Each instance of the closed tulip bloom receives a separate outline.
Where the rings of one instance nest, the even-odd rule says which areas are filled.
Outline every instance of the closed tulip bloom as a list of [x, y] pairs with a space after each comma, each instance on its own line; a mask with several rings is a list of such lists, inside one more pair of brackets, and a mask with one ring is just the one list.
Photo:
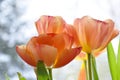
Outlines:
[[114, 28], [114, 23], [113, 21], [109, 19], [104, 21], [97, 20], [92, 18], [88, 16], [84, 16], [84, 17], [80, 19], [80, 18], [75, 19], [74, 24], [74, 28], [76, 32], [77, 37], [75, 37], [76, 45], [81, 46], [82, 46], [82, 50], [87, 53], [93, 53], [94, 56], [96, 52], [97, 53], [98, 53], [104, 49], [111, 40], [119, 34], [119, 31], [118, 30]]
[[66, 23], [63, 19], [62, 17], [58, 16], [52, 16], [44, 15], [40, 17], [40, 19], [35, 22], [37, 30], [39, 34], [50, 33], [61, 33], [65, 31], [65, 27], [69, 25], [67, 24]]
[[16, 47], [16, 50], [20, 57], [27, 63], [32, 66], [36, 67], [38, 60], [42, 60], [46, 65], [48, 67], [56, 68], [61, 67], [67, 64], [77, 56], [80, 52], [81, 51], [81, 47], [73, 48], [70, 47], [72, 46], [68, 44], [71, 44], [71, 39], [72, 41], [71, 37], [70, 37], [65, 34], [57, 34], [51, 33], [49, 34], [40, 34], [40, 35], [36, 37], [32, 37], [30, 41], [25, 45], [21, 45]]

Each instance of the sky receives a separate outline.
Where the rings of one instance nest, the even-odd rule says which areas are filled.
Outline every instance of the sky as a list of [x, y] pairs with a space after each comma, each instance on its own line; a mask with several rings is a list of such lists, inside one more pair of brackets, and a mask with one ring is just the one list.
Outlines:
[[109, 6], [107, 6], [106, 0], [104, 2], [102, 5], [102, 9], [99, 5], [99, 2], [96, 2], [96, 0], [30, 0], [32, 1], [28, 1], [28, 8], [25, 15], [23, 17], [27, 19], [37, 20], [41, 15], [56, 15], [61, 16], [67, 21], [65, 22], [72, 23], [73, 23], [73, 20], [77, 17], [81, 18], [83, 16], [88, 15], [95, 18], [100, 19], [104, 19], [102, 20], [109, 18], [111, 18], [108, 12], [109, 8]]

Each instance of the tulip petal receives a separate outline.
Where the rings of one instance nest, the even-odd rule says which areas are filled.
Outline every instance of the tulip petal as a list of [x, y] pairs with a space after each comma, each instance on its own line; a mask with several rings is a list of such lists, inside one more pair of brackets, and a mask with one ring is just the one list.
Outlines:
[[84, 16], [82, 19], [77, 18], [76, 20], [75, 18], [74, 25], [75, 29], [78, 35], [77, 35], [79, 39], [79, 43], [76, 44], [80, 45], [85, 47], [82, 47], [82, 50], [89, 53], [91, 51], [90, 46], [88, 46], [86, 35], [85, 31], [86, 33], [85, 28], [84, 22], [85, 24], [84, 20]]
[[56, 36], [52, 37], [52, 46], [56, 47], [58, 49], [58, 53], [59, 52], [63, 51], [65, 47], [65, 43], [64, 36], [63, 34], [57, 34], [59, 35], [54, 35]]
[[53, 37], [52, 38], [52, 46], [56, 47], [58, 50], [58, 52], [60, 52], [64, 50], [65, 48], [70, 49], [73, 43], [73, 37], [71, 37], [65, 33], [61, 33], [63, 34], [58, 34]]
[[119, 34], [119, 31], [118, 30], [114, 28], [114, 22], [111, 20], [106, 20], [105, 23], [106, 21], [106, 26], [100, 28], [102, 28], [101, 34], [100, 37], [99, 41], [100, 39], [101, 41], [101, 43], [99, 48], [95, 50], [94, 49], [94, 53], [101, 51], [106, 47], [109, 42]]
[[42, 59], [47, 66], [52, 66], [55, 61], [55, 60], [57, 56], [57, 49], [54, 47], [46, 45], [41, 45], [40, 44], [39, 49], [38, 55], [40, 59]]
[[53, 17], [55, 16], [50, 16], [45, 15], [41, 16], [41, 18], [37, 21], [35, 22], [37, 30], [39, 34], [48, 33], [59, 33], [63, 32], [64, 27], [65, 25], [65, 21], [61, 18], [63, 17], [57, 16]]
[[37, 45], [43, 44], [52, 46], [53, 44], [53, 38], [57, 35], [53, 33], [48, 33], [50, 34], [42, 34], [38, 36], [34, 37], [32, 37], [30, 41], [29, 41], [27, 45], [29, 46], [30, 45], [34, 45], [32, 44]]
[[68, 24], [66, 26], [65, 32], [72, 38], [70, 39], [66, 39], [70, 41], [65, 41], [69, 43], [71, 42], [73, 43], [69, 44], [69, 49], [71, 46], [71, 45], [75, 46], [79, 46], [79, 38], [77, 36], [77, 32], [76, 32], [74, 27], [72, 25]]
[[59, 33], [63, 32], [63, 30], [65, 26], [66, 23], [65, 22], [60, 16], [55, 16], [57, 17], [53, 17], [50, 21], [50, 23], [48, 27], [48, 31], [54, 32], [55, 33]]
[[[53, 38], [48, 35], [44, 35], [46, 36], [33, 37], [29, 42], [28, 41], [27, 48], [31, 54], [32, 53], [34, 55], [36, 62], [39, 60], [43, 60], [47, 66], [51, 66], [54, 62], [57, 54], [57, 49], [54, 47], [50, 45], [49, 44], [50, 43], [52, 43], [47, 40], [45, 39], [49, 39], [51, 41], [50, 39]], [[48, 41], [48, 43], [46, 42]]]
[[64, 38], [65, 44], [65, 48], [70, 49], [72, 47], [74, 39], [74, 37], [72, 37], [65, 33], [63, 36]]
[[79, 48], [75, 48], [68, 50], [69, 49], [65, 49], [61, 54], [60, 52], [57, 56], [57, 58], [53, 67], [56, 68], [61, 67], [67, 64], [71, 61], [80, 53], [81, 49], [81, 47], [77, 47]]
[[54, 34], [50, 33], [52, 34], [42, 34], [37, 37], [33, 37], [30, 42], [41, 44], [52, 45], [52, 40], [51, 42], [52, 38], [56, 35]]
[[[91, 46], [91, 42], [92, 37], [96, 37], [93, 35], [96, 35], [96, 30], [97, 26], [96, 28], [97, 21], [96, 21], [92, 19], [90, 19], [92, 18], [88, 16], [84, 16], [81, 21], [81, 31], [82, 29], [85, 35], [84, 35], [86, 42], [86, 46], [87, 44], [89, 48], [90, 47], [91, 50], [92, 48], [93, 43]], [[94, 40], [92, 42], [94, 42], [95, 38]]]
[[24, 61], [30, 65], [35, 66], [36, 64], [35, 60], [33, 55], [26, 50], [26, 46], [24, 45], [20, 45], [22, 46], [16, 46], [16, 50], [19, 55]]

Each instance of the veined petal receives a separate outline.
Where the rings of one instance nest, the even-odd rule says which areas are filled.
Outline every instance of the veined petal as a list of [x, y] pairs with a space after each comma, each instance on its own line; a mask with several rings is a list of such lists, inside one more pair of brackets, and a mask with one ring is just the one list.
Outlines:
[[[83, 30], [85, 41], [86, 39], [86, 46], [87, 44], [89, 48], [90, 47], [91, 49], [91, 45], [90, 41], [91, 43], [91, 38], [93, 34], [93, 32], [94, 32], [96, 28], [96, 24], [94, 20], [90, 19], [92, 18], [88, 16], [85, 16], [81, 19], [80, 24], [81, 22], [81, 26], [80, 27], [82, 28], [78, 28], [82, 30]], [[81, 36], [81, 38], [82, 38], [82, 37]], [[81, 41], [81, 43], [82, 43], [82, 42]]]
[[[101, 31], [101, 37], [100, 35], [101, 45], [99, 46], [105, 45], [103, 44], [108, 44], [108, 40], [110, 40], [112, 33], [113, 35], [114, 27], [114, 22], [111, 20], [107, 20], [105, 21], [106, 25], [105, 26], [101, 26], [102, 30]], [[104, 33], [104, 34], [103, 35], [103, 33]]]
[[41, 18], [37, 21], [35, 22], [37, 30], [39, 34], [48, 33], [59, 33], [63, 32], [63, 30], [65, 26], [66, 23], [65, 22], [62, 18], [63, 17], [57, 16], [50, 16], [45, 15], [41, 16]]
[[64, 28], [65, 28], [65, 24], [66, 24], [64, 20], [63, 21], [62, 17], [58, 16], [53, 17], [50, 21], [50, 23], [48, 27], [48, 31], [50, 31], [54, 33], [62, 33]]
[[[67, 39], [67, 41], [66, 42], [70, 43], [72, 41], [72, 43], [71, 44], [69, 44], [70, 45], [70, 48], [72, 44], [74, 44], [73, 46], [75, 46], [76, 47], [76, 45], [79, 45], [79, 38], [77, 37], [77, 34], [74, 27], [72, 25], [67, 24], [66, 29], [65, 29], [66, 34], [68, 34], [69, 35], [69, 37], [72, 37], [70, 39]], [[69, 41], [68, 41], [69, 40]], [[68, 44], [67, 45], [68, 45]]]
[[[102, 51], [107, 46], [108, 43], [119, 34], [119, 31], [118, 30], [114, 28], [114, 24], [112, 20], [108, 20], [106, 21], [107, 25], [105, 27], [107, 27], [108, 29], [105, 30], [105, 28], [103, 28], [105, 31], [101, 31], [101, 34], [102, 34], [102, 32], [105, 33], [102, 37], [100, 36], [101, 39], [103, 39], [103, 40], [101, 40], [101, 44], [100, 44], [100, 47], [98, 49], [94, 50], [94, 53]], [[106, 33], [105, 33], [106, 32]]]
[[29, 40], [28, 44], [31, 42], [37, 45], [37, 44], [41, 44], [52, 45], [53, 44], [52, 39], [53, 38], [57, 35], [53, 33], [48, 33], [50, 34], [41, 34], [38, 36], [32, 37], [30, 41]]
[[106, 23], [98, 20], [94, 20], [96, 23], [96, 27], [95, 25], [96, 29], [94, 29], [94, 32], [96, 32], [91, 35], [93, 35], [91, 39], [91, 44], [92, 50], [99, 48], [101, 46], [102, 42], [104, 39], [103, 37], [105, 36], [108, 31], [107, 32], [108, 28], [108, 27]]
[[57, 56], [56, 60], [53, 67], [56, 68], [61, 67], [67, 64], [75, 58], [80, 52], [81, 51], [81, 47], [77, 48], [75, 48], [69, 49], [71, 50], [65, 49], [62, 53], [58, 53]]
[[[77, 18], [76, 20], [75, 18], [74, 25], [75, 29], [77, 33], [77, 35], [79, 39], [79, 43], [76, 43], [80, 46], [82, 46], [82, 50], [88, 53], [91, 52], [91, 49], [87, 42], [88, 41], [86, 37], [85, 25], [83, 21], [84, 21], [84, 17], [81, 19]], [[83, 48], [83, 46], [84, 46], [84, 47]]]
[[[35, 58], [36, 62], [39, 60], [43, 60], [47, 66], [51, 66], [54, 62], [54, 59], [57, 57], [55, 57], [57, 53], [57, 49], [52, 46], [52, 44], [51, 38], [53, 38], [48, 35], [41, 35], [43, 36], [39, 35], [38, 37], [34, 37], [28, 42], [27, 47], [27, 51], [28, 49], [31, 54], [32, 52], [32, 54]], [[51, 41], [51, 42], [49, 42], [48, 39]], [[48, 43], [46, 42], [48, 41]], [[50, 45], [49, 43], [50, 43], [51, 43]]]
[[56, 48], [51, 46], [45, 45], [40, 45], [39, 48], [39, 52], [37, 53], [39, 57], [39, 59], [42, 59], [47, 66], [52, 66], [54, 63], [57, 56], [58, 51], [57, 50]]
[[[31, 53], [34, 57], [35, 58], [35, 61], [37, 63], [38, 60], [42, 60], [42, 59], [39, 59], [38, 53], [40, 53], [39, 47], [40, 48], [41, 43], [43, 45], [43, 44], [46, 44], [48, 40], [45, 38], [46, 40], [42, 40], [42, 38], [44, 39], [44, 37], [40, 38], [39, 37], [41, 37], [40, 35], [39, 37], [32, 37], [29, 42], [28, 42], [26, 47], [30, 54]], [[48, 42], [48, 45], [49, 45], [49, 42]], [[39, 42], [40, 40], [41, 42]], [[46, 40], [47, 40], [47, 41]]]
[[72, 47], [74, 40], [74, 38], [65, 33], [64, 35], [63, 33], [63, 37], [65, 42], [65, 48], [70, 49]]
[[34, 56], [30, 53], [29, 52], [28, 50], [27, 52], [26, 45], [22, 45], [20, 46], [16, 46], [16, 50], [20, 57], [27, 63], [32, 66], [35, 66], [36, 64], [36, 62]]
[[63, 51], [65, 47], [65, 43], [64, 36], [63, 34], [57, 34], [59, 35], [54, 35], [56, 36], [52, 37], [52, 39], [51, 43], [52, 41], [52, 46], [56, 47], [58, 49], [58, 53], [59, 52]]
[[45, 31], [47, 27], [46, 25], [45, 27], [46, 23], [45, 21], [47, 21], [47, 17], [45, 16], [41, 16], [41, 18], [35, 22], [37, 31], [38, 31], [38, 34], [43, 34], [47, 32]]
[[83, 26], [85, 29], [85, 34], [87, 42], [87, 44], [90, 48], [92, 50], [97, 48], [100, 46], [97, 44], [101, 44], [101, 42], [99, 42], [100, 40], [99, 36], [100, 37], [101, 36], [100, 32], [101, 34], [100, 27], [103, 26], [104, 26], [105, 22], [103, 22], [99, 20], [94, 19], [88, 16], [86, 16], [82, 18], [82, 22], [84, 25]]
[[65, 31], [69, 36], [73, 36], [73, 38], [76, 34], [76, 32], [73, 26], [74, 25], [66, 24], [66, 28]]

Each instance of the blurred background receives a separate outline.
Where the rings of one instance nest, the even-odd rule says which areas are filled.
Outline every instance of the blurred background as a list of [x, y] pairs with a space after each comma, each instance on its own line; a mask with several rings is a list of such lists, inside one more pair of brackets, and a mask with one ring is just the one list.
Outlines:
[[[74, 19], [78, 17], [80, 18], [86, 15], [90, 16], [97, 19], [104, 20], [109, 18], [113, 20], [115, 22], [115, 26], [120, 30], [120, 4], [120, 0], [0, 0], [0, 80], [5, 80], [5, 75], [7, 74], [11, 79], [12, 80], [18, 80], [17, 76], [17, 72], [19, 72], [23, 74], [27, 79], [28, 80], [35, 80], [35, 75], [32, 67], [25, 63], [17, 54], [15, 48], [16, 45], [24, 44], [33, 36], [38, 35], [36, 30], [34, 22], [38, 20], [42, 14], [43, 15], [62, 16], [66, 21], [68, 23], [72, 24]], [[65, 66], [59, 69], [54, 69], [53, 72], [53, 76], [54, 80], [77, 80], [77, 76], [78, 76], [81, 64], [81, 61], [73, 60], [72, 62]], [[97, 60], [98, 72], [100, 79], [101, 80], [111, 80], [110, 74], [108, 66], [107, 57], [107, 53], [105, 52], [95, 59]], [[116, 50], [117, 50], [117, 46], [118, 44], [117, 42], [119, 37], [117, 37], [113, 42]]]

